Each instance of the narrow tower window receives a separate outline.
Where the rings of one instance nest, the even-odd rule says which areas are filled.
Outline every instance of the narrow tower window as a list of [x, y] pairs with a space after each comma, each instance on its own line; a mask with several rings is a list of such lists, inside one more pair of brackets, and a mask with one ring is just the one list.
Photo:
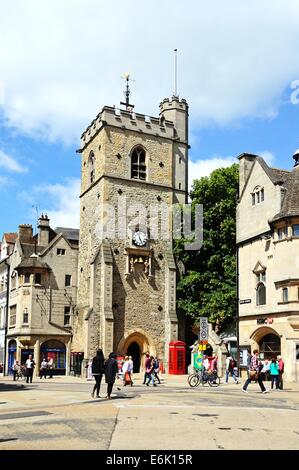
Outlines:
[[90, 183], [92, 183], [94, 182], [95, 172], [94, 166], [95, 162], [94, 152], [92, 150], [89, 155], [88, 162], [88, 167]]
[[131, 178], [142, 180], [146, 180], [146, 158], [145, 151], [140, 147], [138, 147], [134, 149], [134, 150], [131, 157]]

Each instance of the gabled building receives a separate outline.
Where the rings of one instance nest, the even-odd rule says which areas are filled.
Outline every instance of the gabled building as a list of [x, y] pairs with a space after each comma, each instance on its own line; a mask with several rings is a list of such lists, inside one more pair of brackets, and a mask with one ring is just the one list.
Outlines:
[[0, 373], [4, 373], [5, 351], [5, 341], [7, 322], [7, 308], [9, 272], [9, 258], [13, 251], [16, 239], [17, 239], [17, 233], [4, 233], [2, 240], [0, 244]]
[[258, 348], [262, 358], [270, 358], [281, 354], [285, 362], [285, 380], [299, 381], [299, 162], [299, 151], [294, 155], [295, 166], [292, 172], [269, 167], [260, 156], [245, 153], [239, 156], [240, 166], [240, 190], [237, 211], [238, 280], [239, 298], [239, 338], [241, 361], [245, 367], [247, 354], [253, 349]]
[[75, 310], [75, 304], [77, 285], [77, 267], [79, 230], [63, 228], [51, 229], [48, 217], [42, 215], [38, 222], [38, 234], [33, 235], [32, 225], [20, 225], [13, 252], [9, 257], [10, 271], [10, 285], [6, 342], [7, 371], [9, 372], [15, 358], [24, 364], [29, 354], [33, 354], [37, 365], [41, 362], [42, 357], [53, 358], [56, 373], [64, 374], [68, 372], [70, 363], [70, 346], [72, 335], [72, 321]]

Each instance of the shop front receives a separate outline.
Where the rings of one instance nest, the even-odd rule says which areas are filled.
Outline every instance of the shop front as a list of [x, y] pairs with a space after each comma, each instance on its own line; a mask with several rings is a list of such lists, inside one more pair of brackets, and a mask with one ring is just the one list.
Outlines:
[[250, 356], [255, 348], [259, 350], [259, 357], [261, 361], [268, 360], [281, 355], [285, 364], [284, 381], [299, 382], [299, 318], [291, 315], [275, 314], [264, 316], [258, 316], [254, 318], [240, 318], [239, 327], [239, 341], [240, 366], [243, 368], [244, 376], [250, 360]]
[[51, 359], [53, 362], [53, 375], [66, 375], [66, 346], [60, 341], [53, 339], [41, 343], [40, 354], [41, 361], [44, 357], [48, 363]]

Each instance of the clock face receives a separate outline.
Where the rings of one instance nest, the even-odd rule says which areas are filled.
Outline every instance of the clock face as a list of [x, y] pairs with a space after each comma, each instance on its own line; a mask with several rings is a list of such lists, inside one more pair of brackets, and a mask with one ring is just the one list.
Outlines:
[[140, 246], [144, 246], [146, 243], [147, 239], [146, 234], [140, 231], [136, 231], [133, 236], [133, 241], [135, 245]]

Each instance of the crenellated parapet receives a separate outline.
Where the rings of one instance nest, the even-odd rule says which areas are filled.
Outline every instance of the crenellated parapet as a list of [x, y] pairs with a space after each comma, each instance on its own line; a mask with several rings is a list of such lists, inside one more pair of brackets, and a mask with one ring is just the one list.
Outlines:
[[[100, 130], [105, 126], [117, 127], [124, 130], [137, 132], [164, 138], [176, 140], [179, 140], [175, 128], [174, 123], [163, 116], [163, 114], [158, 117], [154, 117], [132, 112], [114, 107], [105, 106], [102, 110], [87, 128], [81, 136], [81, 150], [85, 147]], [[183, 99], [181, 103], [186, 102]]]

